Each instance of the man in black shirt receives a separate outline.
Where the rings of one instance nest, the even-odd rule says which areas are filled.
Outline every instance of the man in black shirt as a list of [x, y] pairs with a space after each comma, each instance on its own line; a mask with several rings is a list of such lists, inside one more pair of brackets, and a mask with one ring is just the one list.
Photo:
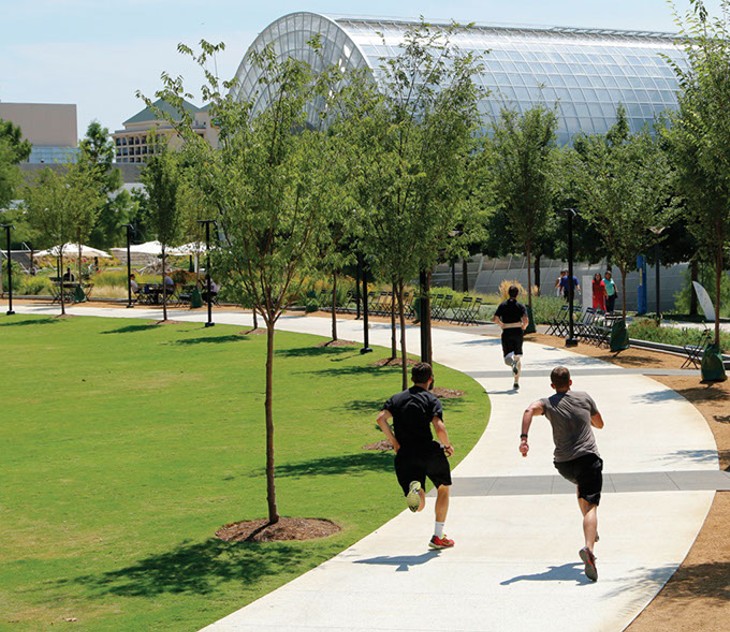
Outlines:
[[[433, 549], [452, 548], [455, 542], [444, 535], [444, 525], [448, 511], [451, 476], [448, 458], [454, 451], [444, 424], [441, 403], [429, 390], [433, 387], [433, 372], [429, 363], [418, 363], [412, 367], [412, 379], [414, 386], [393, 396], [386, 402], [377, 419], [377, 423], [396, 452], [394, 464], [397, 478], [402, 488], [410, 511], [422, 511], [425, 506], [425, 477], [429, 478], [437, 490], [435, 509], [435, 530], [428, 546]], [[433, 441], [432, 424], [441, 443]], [[393, 429], [387, 422], [393, 418]]]
[[523, 337], [524, 330], [529, 323], [526, 308], [516, 300], [519, 293], [518, 288], [514, 285], [509, 287], [508, 292], [509, 298], [498, 306], [492, 321], [502, 328], [501, 340], [505, 365], [511, 366], [514, 377], [514, 388], [519, 390], [519, 379], [521, 372], [521, 364]]

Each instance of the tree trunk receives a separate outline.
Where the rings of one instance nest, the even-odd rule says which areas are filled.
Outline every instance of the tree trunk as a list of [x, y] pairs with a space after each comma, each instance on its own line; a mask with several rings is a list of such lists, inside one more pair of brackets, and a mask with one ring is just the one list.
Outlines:
[[63, 265], [63, 253], [61, 250], [59, 257], [59, 264], [60, 268], [59, 277], [60, 297], [61, 311], [61, 315], [65, 315], [65, 295], [64, 280], [62, 275]]
[[253, 311], [253, 328], [254, 330], [258, 329], [257, 314], [256, 308], [254, 306]]
[[397, 285], [399, 312], [401, 346], [402, 368], [402, 390], [408, 389], [407, 353], [406, 348], [406, 332], [405, 311], [403, 303], [404, 283], [400, 280]]
[[462, 292], [468, 293], [469, 289], [468, 276], [468, 262], [466, 258], [462, 258]]
[[336, 341], [338, 339], [337, 334], [337, 318], [336, 314], [337, 298], [337, 273], [333, 271], [333, 278], [332, 301], [331, 305], [332, 311], [332, 341]]
[[626, 274], [627, 268], [622, 266], [618, 266], [622, 276], [621, 286], [622, 290], [622, 317], [625, 321], [627, 312], [626, 305]]
[[280, 520], [276, 504], [275, 475], [274, 431], [273, 412], [273, 373], [274, 351], [274, 336], [275, 332], [273, 319], [270, 317], [266, 319], [267, 335], [266, 377], [265, 394], [266, 445], [266, 474], [267, 494], [268, 516], [269, 524], [275, 524]]
[[689, 316], [697, 316], [698, 312], [698, 302], [697, 295], [692, 282], [699, 282], [699, 265], [697, 259], [692, 259], [690, 263], [690, 273], [691, 277], [690, 290], [690, 299]]
[[541, 283], [541, 255], [536, 253], [534, 261], [534, 283], [537, 289], [537, 293], [538, 297], [541, 293], [540, 291]]
[[391, 317], [391, 360], [395, 360], [397, 357], [397, 337], [396, 326], [397, 292], [397, 287], [394, 282], [392, 286]]
[[165, 282], [166, 258], [165, 247], [163, 243], [162, 248], [162, 291], [163, 321], [167, 321], [167, 288]]

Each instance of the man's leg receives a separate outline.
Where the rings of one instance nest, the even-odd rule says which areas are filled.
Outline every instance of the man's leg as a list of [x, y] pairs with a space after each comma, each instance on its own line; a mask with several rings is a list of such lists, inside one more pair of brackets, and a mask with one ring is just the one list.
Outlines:
[[435, 507], [435, 520], [439, 523], [445, 523], [449, 506], [449, 499], [450, 485], [440, 485], [437, 489], [437, 497]]
[[592, 552], [596, 541], [597, 533], [597, 505], [591, 503], [584, 499], [579, 497], [578, 500], [579, 506], [583, 515], [583, 527], [585, 542], [585, 546]]

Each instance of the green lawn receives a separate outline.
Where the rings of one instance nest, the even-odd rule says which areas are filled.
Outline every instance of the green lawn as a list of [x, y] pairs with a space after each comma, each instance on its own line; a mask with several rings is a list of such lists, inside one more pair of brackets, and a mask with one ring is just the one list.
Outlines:
[[[338, 535], [319, 541], [259, 544], [225, 544], [215, 538], [214, 531], [225, 522], [266, 517], [263, 400], [265, 335], [242, 335], [238, 328], [219, 325], [209, 330], [195, 324], [157, 325], [140, 321], [78, 317], [65, 319], [0, 315], [0, 385], [0, 630], [42, 630], [65, 624], [79, 630], [195, 630], [236, 609], [324, 561], [378, 527], [405, 507], [392, 471], [392, 455], [362, 450], [362, 446], [383, 438], [374, 421], [382, 402], [400, 387], [400, 369], [370, 366], [386, 351], [361, 356], [356, 348], [319, 348], [320, 338], [295, 334], [277, 333], [275, 401], [278, 506], [281, 515], [329, 518], [344, 528]], [[466, 391], [463, 398], [444, 402], [446, 422], [461, 459], [484, 431], [489, 412], [489, 400], [476, 382], [447, 368], [437, 367], [438, 386]]]

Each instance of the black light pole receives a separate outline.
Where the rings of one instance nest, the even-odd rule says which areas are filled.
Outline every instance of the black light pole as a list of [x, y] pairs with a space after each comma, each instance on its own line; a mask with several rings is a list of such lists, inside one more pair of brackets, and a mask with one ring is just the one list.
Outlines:
[[363, 339], [364, 337], [363, 348], [359, 351], [362, 355], [373, 351], [369, 346], [368, 314], [368, 303], [367, 280], [367, 269], [361, 255], [359, 255], [359, 260], [361, 261], [362, 277], [363, 318]]
[[568, 214], [568, 281], [567, 285], [569, 294], [569, 322], [568, 320], [569, 330], [568, 337], [565, 342], [565, 347], [577, 347], [578, 341], [574, 336], [574, 316], [573, 312], [575, 287], [573, 269], [573, 219], [576, 214], [576, 209], [570, 208], [565, 210]]
[[8, 282], [9, 304], [6, 314], [9, 315], [14, 315], [15, 313], [12, 308], [13, 289], [12, 286], [12, 272], [11, 249], [11, 243], [10, 232], [13, 227], [11, 224], [2, 224], [2, 227], [6, 230], [7, 249]]
[[126, 239], [127, 261], [127, 275], [128, 297], [128, 301], [127, 308], [132, 308], [134, 307], [132, 299], [131, 278], [131, 237], [134, 230], [132, 224], [126, 224]]
[[208, 320], [205, 324], [205, 327], [211, 327], [215, 324], [212, 320], [212, 301], [211, 286], [210, 263], [210, 228], [211, 224], [216, 224], [215, 220], [199, 220], [199, 224], [205, 225], [206, 239], [206, 288], [207, 298]]
[[360, 283], [362, 275], [362, 264], [360, 254], [357, 255], [356, 278], [355, 296], [356, 306], [356, 320], [360, 319], [361, 313], [361, 300]]

